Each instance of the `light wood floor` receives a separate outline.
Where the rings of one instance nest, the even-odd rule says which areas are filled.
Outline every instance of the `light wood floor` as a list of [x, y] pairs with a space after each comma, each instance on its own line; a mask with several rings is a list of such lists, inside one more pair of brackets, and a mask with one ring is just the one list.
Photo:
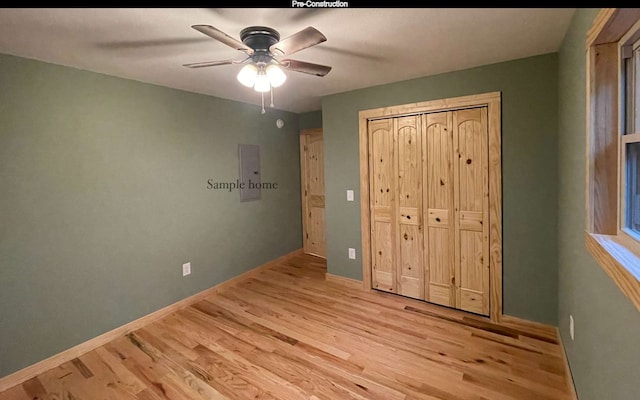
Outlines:
[[97, 349], [0, 394], [0, 400], [91, 399], [177, 399], [379, 399], [384, 400], [417, 399], [434, 400], [569, 399], [561, 349], [551, 331], [522, 329], [493, 325], [478, 317], [389, 294], [359, 291], [324, 279], [325, 265], [321, 259], [310, 256], [296, 256], [221, 292]]

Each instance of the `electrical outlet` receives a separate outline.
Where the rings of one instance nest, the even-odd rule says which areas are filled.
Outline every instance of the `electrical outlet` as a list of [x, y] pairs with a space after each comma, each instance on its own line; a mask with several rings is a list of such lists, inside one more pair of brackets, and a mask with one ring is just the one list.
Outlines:
[[348, 252], [349, 259], [356, 259], [356, 253], [354, 248], [350, 248], [349, 247]]
[[352, 190], [347, 190], [347, 201], [353, 202], [354, 200], [354, 191]]
[[569, 327], [570, 335], [572, 342], [574, 339], [574, 320], [572, 315], [570, 315], [569, 318]]
[[190, 262], [189, 262], [182, 264], [182, 270], [183, 276], [186, 276], [191, 274], [191, 266]]

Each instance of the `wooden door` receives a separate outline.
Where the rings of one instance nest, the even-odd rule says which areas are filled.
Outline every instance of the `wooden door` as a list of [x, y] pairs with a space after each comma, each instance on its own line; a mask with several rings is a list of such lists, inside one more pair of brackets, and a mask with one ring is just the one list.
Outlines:
[[426, 272], [426, 300], [438, 304], [452, 307], [456, 307], [456, 293], [454, 261], [455, 257], [454, 186], [453, 163], [454, 149], [453, 145], [452, 112], [441, 112], [424, 115], [425, 124], [424, 135], [423, 180], [427, 227], [424, 247], [427, 253]]
[[488, 143], [487, 107], [453, 111], [454, 146], [456, 151], [454, 166], [454, 184], [456, 191], [454, 198], [455, 218], [455, 279], [457, 290], [456, 306], [463, 310], [485, 315], [489, 315], [489, 216]]
[[395, 245], [397, 249], [397, 293], [406, 296], [419, 299], [425, 299], [424, 290], [425, 290], [424, 281], [425, 271], [423, 259], [423, 223], [424, 219], [422, 209], [423, 199], [422, 186], [422, 136], [421, 132], [422, 122], [421, 116], [414, 115], [394, 119], [393, 129], [396, 146], [397, 161], [394, 165], [397, 179], [396, 190], [397, 201], [395, 203], [395, 222], [396, 226]]
[[359, 145], [361, 199], [362, 257], [363, 284], [366, 290], [377, 289], [475, 313], [489, 316], [497, 322], [502, 314], [501, 141], [500, 111], [501, 97], [499, 92], [488, 93], [359, 111]]
[[368, 127], [369, 133], [369, 167], [371, 180], [370, 187], [371, 252], [372, 268], [372, 287], [381, 290], [395, 293], [397, 289], [397, 249], [396, 244], [397, 232], [395, 198], [396, 194], [394, 135], [393, 128], [394, 124], [393, 119], [384, 119], [371, 121]]
[[370, 138], [370, 165], [372, 180], [370, 187], [372, 234], [372, 286], [377, 289], [395, 293], [414, 298], [424, 299], [423, 228], [422, 197], [422, 162], [421, 131], [422, 121], [419, 115], [373, 121], [369, 124]]
[[324, 181], [323, 150], [322, 129], [310, 129], [301, 131], [300, 141], [301, 179], [303, 236], [303, 251], [307, 254], [311, 254], [326, 258], [325, 207]]
[[454, 111], [438, 112], [373, 120], [368, 122], [369, 148], [369, 188], [371, 232], [372, 287], [381, 290], [485, 315], [489, 315], [489, 240], [488, 221], [489, 203], [487, 107], [478, 107]]

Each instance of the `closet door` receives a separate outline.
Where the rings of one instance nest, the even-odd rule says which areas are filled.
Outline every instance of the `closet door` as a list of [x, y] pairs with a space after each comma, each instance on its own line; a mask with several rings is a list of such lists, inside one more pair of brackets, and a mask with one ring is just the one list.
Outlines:
[[422, 136], [421, 132], [422, 118], [414, 115], [394, 119], [394, 135], [397, 145], [397, 164], [396, 207], [395, 218], [397, 234], [395, 238], [395, 243], [397, 250], [397, 293], [406, 296], [418, 299], [425, 299], [423, 251], [423, 216], [422, 207], [423, 201], [422, 186]]
[[456, 307], [456, 287], [454, 263], [455, 253], [454, 193], [452, 112], [439, 112], [424, 115], [423, 164], [423, 193], [426, 212], [427, 229], [425, 237], [426, 263], [425, 273], [426, 277], [426, 300], [438, 304], [452, 307]]
[[372, 281], [373, 288], [485, 315], [489, 315], [488, 182], [488, 148], [487, 107], [466, 109], [369, 121], [370, 186]]
[[477, 95], [361, 111], [359, 132], [362, 187], [368, 187], [362, 194], [362, 218], [364, 258], [363, 274], [366, 278], [365, 287], [397, 294], [498, 319], [501, 313], [502, 287], [500, 108], [500, 93]]
[[370, 121], [368, 126], [369, 142], [370, 200], [372, 280], [372, 287], [376, 289], [391, 292], [397, 292], [397, 253], [396, 248], [397, 238], [396, 209], [395, 202], [396, 190], [393, 119], [384, 119], [382, 120]]
[[489, 283], [488, 210], [489, 203], [487, 107], [457, 110], [453, 112], [454, 145], [456, 152], [454, 167], [454, 185], [456, 189], [455, 204], [455, 281], [458, 286], [456, 304], [459, 309], [485, 315], [489, 315]]

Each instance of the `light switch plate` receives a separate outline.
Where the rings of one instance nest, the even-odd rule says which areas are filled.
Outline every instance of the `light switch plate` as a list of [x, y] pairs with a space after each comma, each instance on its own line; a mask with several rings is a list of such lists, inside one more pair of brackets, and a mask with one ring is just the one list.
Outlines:
[[348, 190], [346, 191], [347, 193], [347, 201], [354, 201], [354, 191], [352, 190]]
[[349, 248], [348, 251], [349, 259], [356, 259], [356, 253], [354, 248]]

